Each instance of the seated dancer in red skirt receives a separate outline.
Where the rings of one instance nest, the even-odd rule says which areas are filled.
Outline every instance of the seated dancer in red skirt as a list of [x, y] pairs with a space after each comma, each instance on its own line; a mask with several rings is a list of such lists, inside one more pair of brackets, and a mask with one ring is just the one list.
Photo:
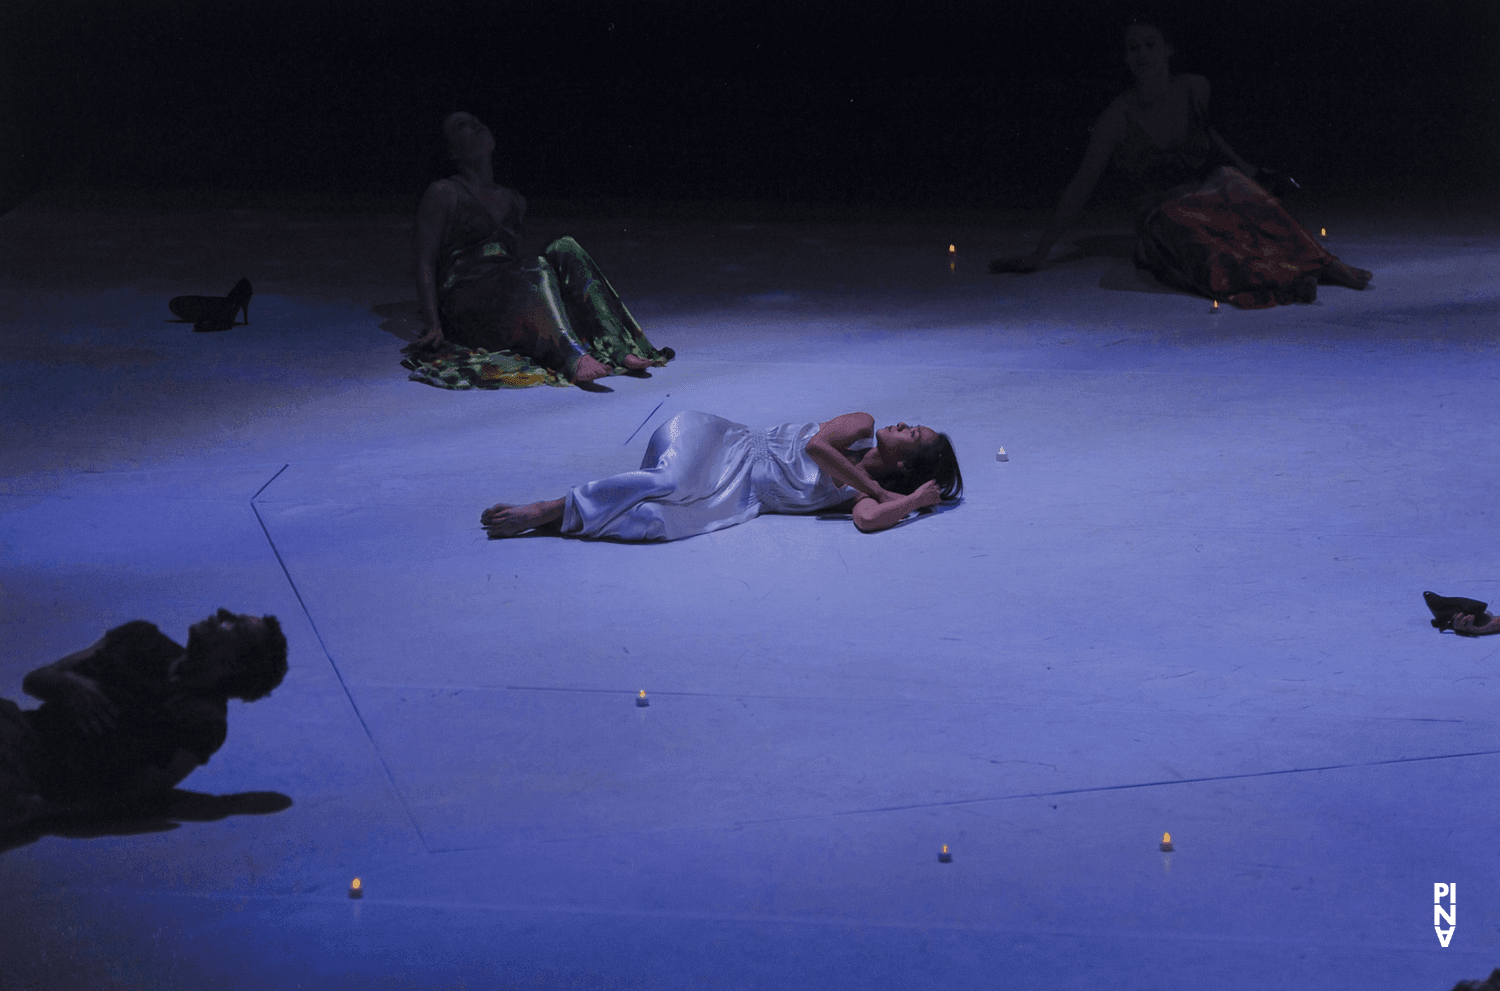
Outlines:
[[1135, 86], [1114, 100], [1096, 122], [1082, 163], [1061, 198], [1053, 218], [1032, 255], [992, 262], [992, 271], [1031, 272], [1041, 266], [1055, 241], [1078, 215], [1112, 160], [1144, 192], [1138, 197], [1136, 263], [1166, 285], [1251, 309], [1314, 299], [1319, 281], [1363, 290], [1372, 273], [1345, 264], [1325, 248], [1252, 178], [1260, 171], [1244, 162], [1205, 121], [1210, 85], [1203, 76], [1170, 74], [1171, 48], [1158, 26], [1136, 21], [1125, 31], [1126, 63], [1135, 77]]

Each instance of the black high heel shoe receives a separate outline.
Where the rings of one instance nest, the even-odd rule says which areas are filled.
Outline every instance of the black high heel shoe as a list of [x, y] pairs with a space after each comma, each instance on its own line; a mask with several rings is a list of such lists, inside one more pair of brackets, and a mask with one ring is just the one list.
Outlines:
[[235, 325], [236, 314], [243, 311], [244, 323], [248, 324], [248, 304], [253, 294], [253, 289], [248, 279], [242, 277], [226, 297], [195, 296], [178, 296], [169, 301], [169, 308], [180, 320], [194, 323], [194, 332], [212, 332], [228, 330]]
[[1483, 621], [1488, 614], [1487, 603], [1463, 597], [1443, 597], [1427, 590], [1422, 596], [1434, 617], [1430, 624], [1438, 630], [1453, 629], [1453, 620], [1456, 615], [1465, 614], [1472, 615], [1476, 621]]

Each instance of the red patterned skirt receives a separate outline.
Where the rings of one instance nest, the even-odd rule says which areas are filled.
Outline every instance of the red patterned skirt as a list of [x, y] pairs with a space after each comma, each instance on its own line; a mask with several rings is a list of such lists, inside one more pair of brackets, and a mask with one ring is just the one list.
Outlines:
[[1189, 192], [1170, 198], [1144, 213], [1137, 222], [1136, 266], [1150, 270], [1161, 283], [1245, 308], [1263, 308], [1280, 304], [1314, 301], [1318, 280], [1337, 258], [1283, 208], [1278, 200], [1236, 168], [1217, 168], [1201, 185]]

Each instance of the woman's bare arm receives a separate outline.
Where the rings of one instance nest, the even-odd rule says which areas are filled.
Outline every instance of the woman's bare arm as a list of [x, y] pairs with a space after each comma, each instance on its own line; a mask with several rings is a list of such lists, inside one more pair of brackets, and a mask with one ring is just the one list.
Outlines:
[[86, 681], [92, 686], [92, 681], [79, 674], [77, 669], [81, 664], [94, 656], [106, 639], [102, 636], [98, 641], [57, 661], [29, 672], [23, 680], [23, 689], [27, 694], [44, 702], [64, 702], [79, 680]]
[[894, 495], [889, 501], [877, 502], [871, 498], [862, 498], [855, 505], [853, 515], [855, 526], [863, 532], [872, 532], [894, 526], [911, 513], [938, 504], [941, 500], [941, 493], [935, 481], [928, 481], [909, 495]]
[[1053, 245], [1066, 229], [1074, 223], [1097, 186], [1122, 136], [1125, 122], [1123, 102], [1116, 100], [1099, 118], [1092, 129], [1088, 145], [1079, 168], [1061, 196], [1052, 218], [1030, 259], [1030, 269], [1042, 266]]
[[415, 224], [414, 239], [417, 290], [423, 318], [423, 334], [412, 346], [416, 349], [435, 347], [443, 341], [436, 286], [438, 255], [442, 236], [451, 212], [456, 204], [456, 193], [450, 180], [439, 180], [429, 186], [419, 206]]
[[854, 412], [840, 415], [820, 425], [820, 430], [808, 441], [807, 452], [822, 471], [841, 484], [854, 488], [876, 502], [881, 503], [898, 497], [883, 488], [855, 461], [844, 452], [850, 443], [874, 436], [874, 417], [867, 413]]
[[184, 749], [178, 749], [166, 767], [147, 765], [130, 778], [120, 783], [114, 803], [124, 806], [130, 806], [151, 798], [163, 796], [174, 788], [202, 763], [195, 755]]
[[115, 706], [103, 695], [96, 682], [78, 671], [79, 665], [93, 656], [105, 641], [102, 637], [92, 645], [45, 666], [29, 672], [23, 680], [23, 689], [27, 694], [44, 702], [65, 706], [74, 713], [79, 728], [86, 732], [97, 734], [114, 726], [117, 714]]
[[[1209, 81], [1205, 77], [1197, 75], [1188, 75], [1183, 78], [1189, 89], [1190, 97], [1200, 118], [1206, 118], [1207, 107], [1211, 93]], [[1210, 127], [1207, 132], [1214, 147], [1248, 177], [1252, 177], [1260, 170], [1255, 166], [1251, 165], [1235, 152], [1215, 129]]]
[[1242, 172], [1248, 177], [1252, 178], [1260, 171], [1258, 167], [1250, 164], [1235, 152], [1219, 134], [1216, 130], [1209, 129], [1208, 133], [1216, 148]]

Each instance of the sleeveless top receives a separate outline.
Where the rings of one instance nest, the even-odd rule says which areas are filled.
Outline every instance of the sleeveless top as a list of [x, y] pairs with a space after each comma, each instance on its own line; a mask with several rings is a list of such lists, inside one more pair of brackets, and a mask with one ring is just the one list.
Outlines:
[[1187, 103], [1187, 131], [1164, 146], [1157, 144], [1142, 126], [1133, 99], [1125, 102], [1126, 130], [1114, 153], [1114, 162], [1135, 186], [1138, 207], [1149, 208], [1172, 196], [1184, 186], [1199, 184], [1213, 166], [1213, 149], [1204, 108], [1197, 104], [1186, 84], [1175, 84], [1167, 99], [1181, 99]]
[[456, 205], [448, 220], [439, 251], [437, 284], [439, 293], [446, 293], [461, 284], [482, 278], [497, 266], [509, 266], [518, 260], [522, 210], [520, 197], [514, 197], [502, 223], [497, 223], [487, 208], [462, 180], [455, 178], [451, 181], [457, 191]]

